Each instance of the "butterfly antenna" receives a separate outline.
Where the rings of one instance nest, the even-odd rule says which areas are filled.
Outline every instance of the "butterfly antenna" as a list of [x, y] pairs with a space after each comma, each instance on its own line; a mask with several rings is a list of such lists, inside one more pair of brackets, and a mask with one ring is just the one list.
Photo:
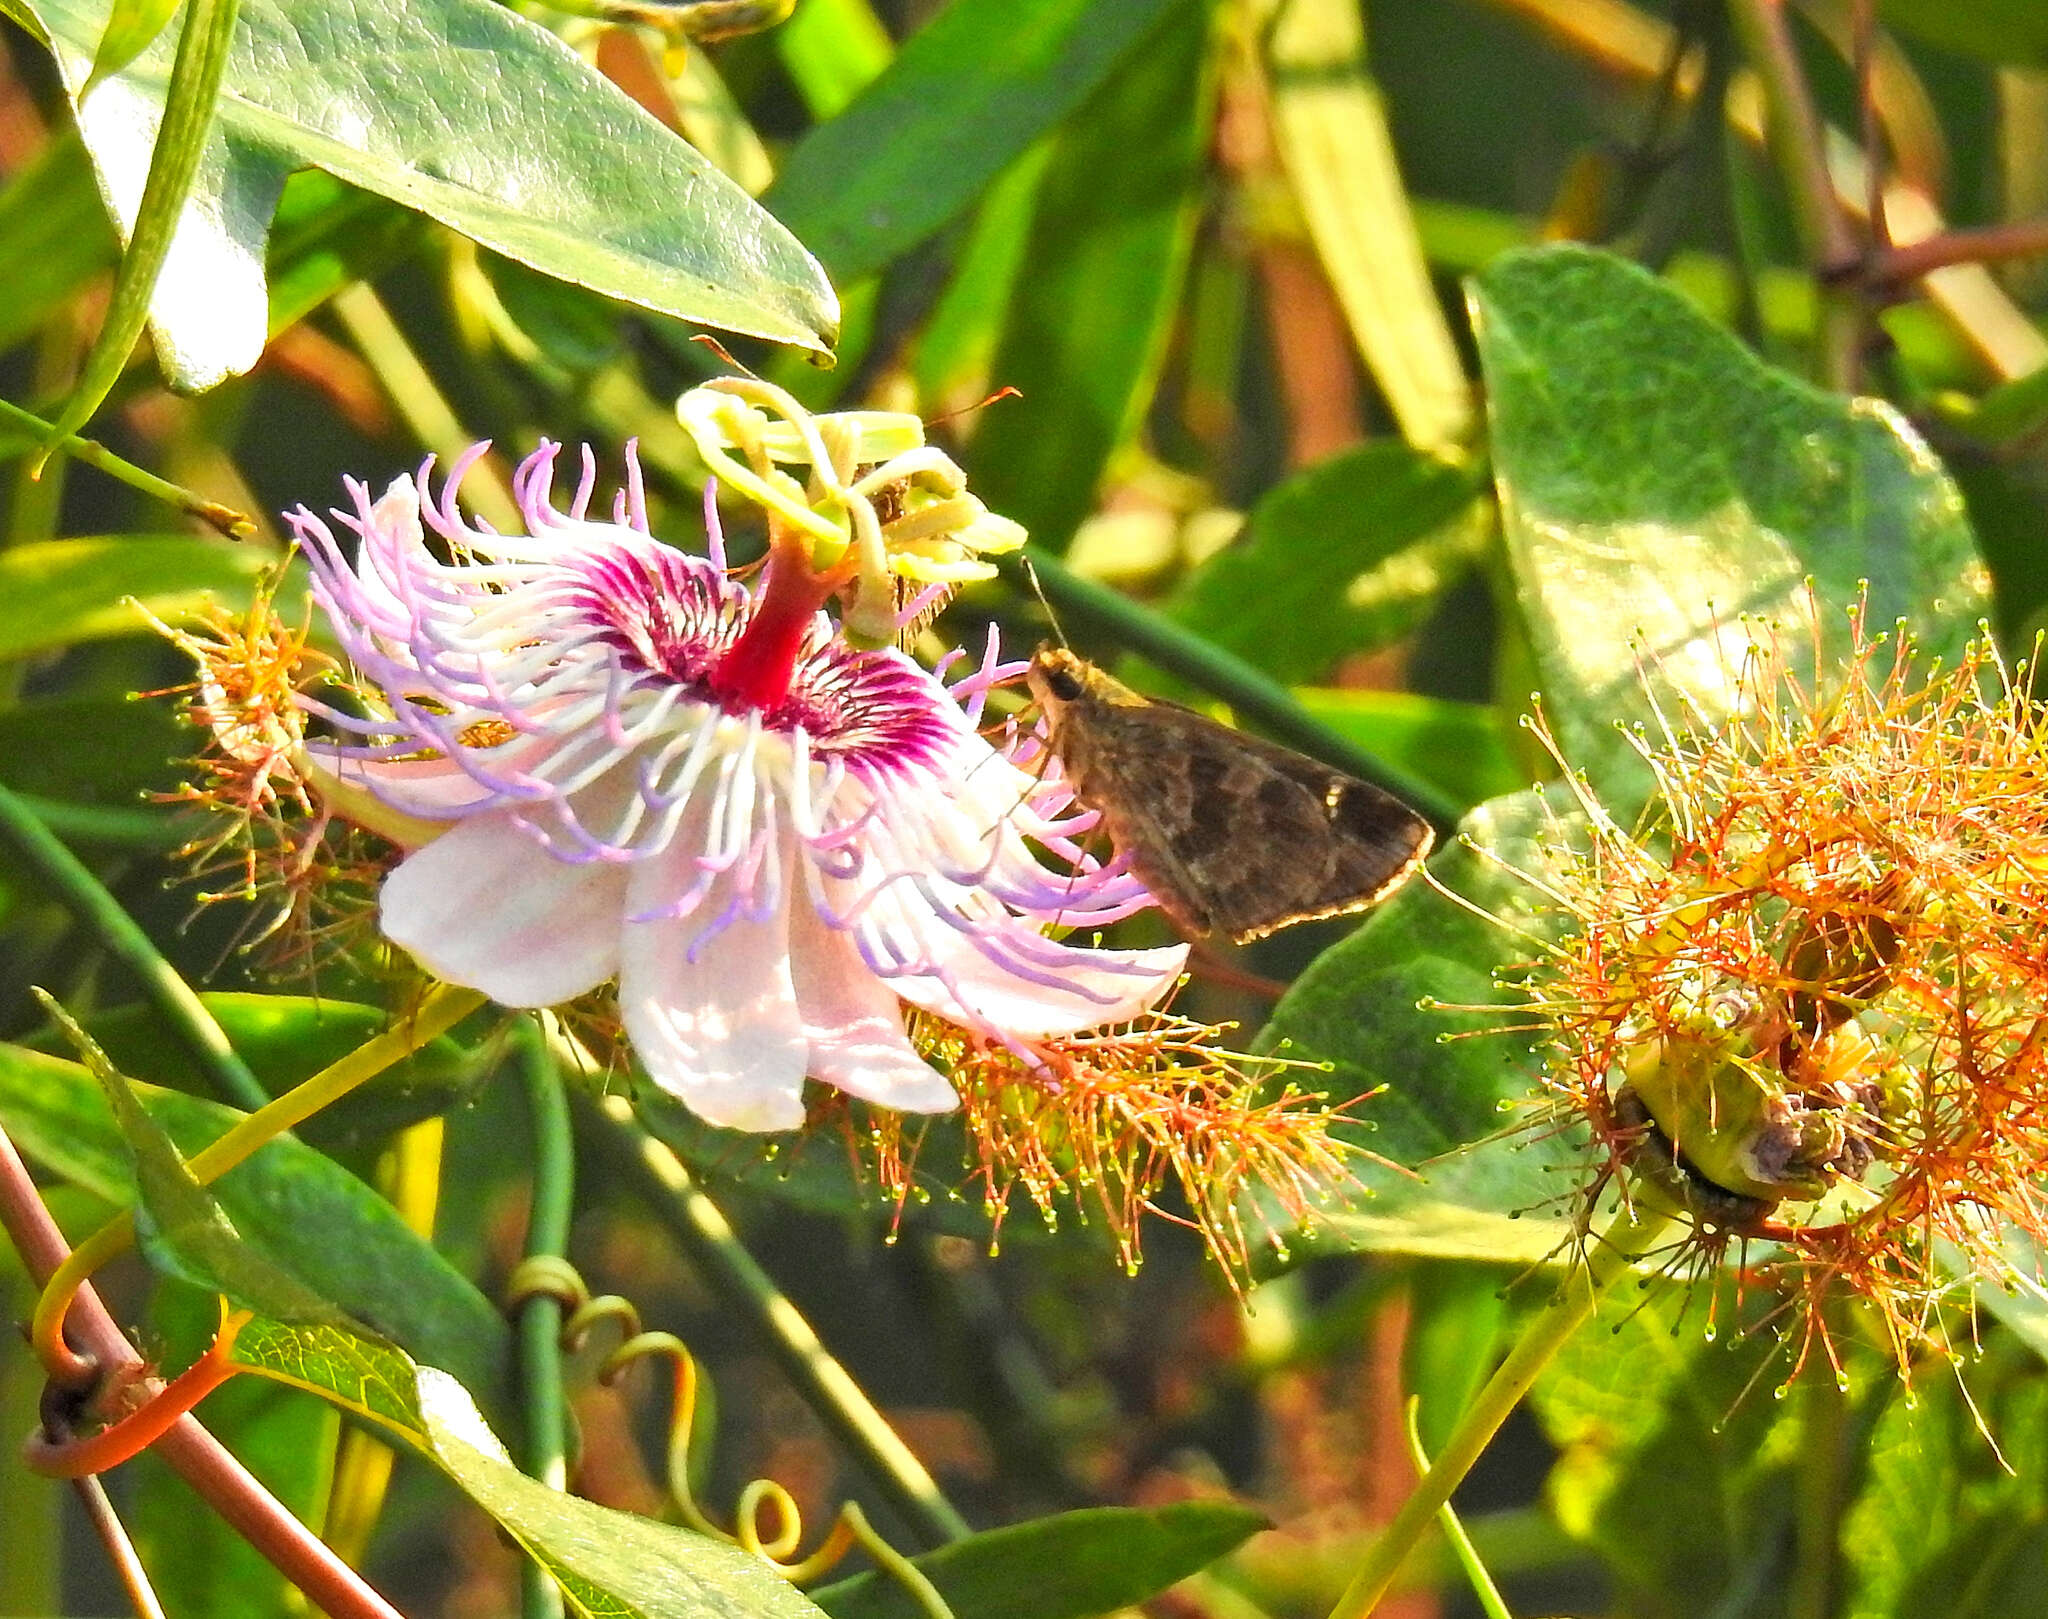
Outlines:
[[1060, 646], [1071, 651], [1071, 643], [1057, 614], [1045, 593], [1033, 561], [1027, 556], [1018, 559], [1034, 595], [1044, 610]]

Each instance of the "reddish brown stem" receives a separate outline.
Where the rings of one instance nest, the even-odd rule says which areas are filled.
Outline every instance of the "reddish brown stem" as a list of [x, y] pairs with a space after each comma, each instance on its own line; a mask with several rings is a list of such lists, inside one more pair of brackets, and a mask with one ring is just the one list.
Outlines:
[[2048, 217], [1996, 225], [1952, 230], [1908, 244], [1893, 245], [1872, 253], [1860, 273], [1870, 282], [1883, 288], [1916, 280], [1934, 271], [1957, 264], [1982, 263], [2048, 256]]
[[[331, 1619], [402, 1619], [401, 1615], [301, 1523], [194, 1418], [186, 1414], [173, 1423], [153, 1448], [197, 1493]], [[31, 1176], [4, 1130], [0, 1130], [0, 1222], [36, 1283], [43, 1286], [68, 1256], [68, 1245], [45, 1208]], [[71, 1335], [106, 1367], [140, 1365], [140, 1360], [90, 1285], [80, 1288], [67, 1318]]]
[[750, 621], [739, 638], [711, 670], [707, 681], [713, 693], [729, 706], [770, 709], [787, 696], [803, 641], [824, 601], [847, 581], [849, 570], [835, 569], [821, 575], [810, 570], [801, 540], [778, 536]]

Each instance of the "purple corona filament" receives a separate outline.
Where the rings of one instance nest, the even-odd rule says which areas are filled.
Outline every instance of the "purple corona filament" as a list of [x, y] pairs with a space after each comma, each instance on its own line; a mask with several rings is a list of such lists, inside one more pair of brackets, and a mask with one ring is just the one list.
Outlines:
[[463, 457], [435, 496], [426, 466], [376, 499], [351, 482], [354, 510], [332, 514], [361, 540], [353, 553], [310, 511], [289, 514], [321, 604], [361, 680], [389, 712], [369, 720], [308, 701], [339, 739], [314, 746], [315, 765], [407, 851], [380, 893], [380, 927], [436, 975], [522, 1008], [566, 1002], [616, 977], [625, 1029], [650, 1077], [712, 1123], [761, 1131], [800, 1125], [806, 1075], [890, 1108], [935, 1112], [955, 1105], [950, 1083], [918, 1056], [902, 1029], [905, 1001], [1009, 1045], [1127, 1019], [1158, 1002], [1179, 975], [1186, 951], [1082, 948], [1054, 935], [1104, 926], [1153, 903], [1121, 861], [1097, 862], [1081, 845], [1093, 822], [1024, 734], [993, 748], [976, 730], [989, 688], [1014, 674], [994, 645], [951, 689], [900, 652], [847, 646], [806, 581], [768, 577], [757, 591], [726, 577], [715, 513], [706, 500], [709, 559], [682, 553], [650, 537], [636, 463], [609, 523], [585, 518], [596, 476], [587, 450], [568, 514], [550, 504], [557, 445], [544, 444], [514, 476], [527, 534], [497, 535], [464, 522], [454, 489], [480, 449]]

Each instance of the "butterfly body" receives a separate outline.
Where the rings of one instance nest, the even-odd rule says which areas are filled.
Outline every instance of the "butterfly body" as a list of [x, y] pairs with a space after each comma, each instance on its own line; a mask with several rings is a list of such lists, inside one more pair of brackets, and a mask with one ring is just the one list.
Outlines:
[[1099, 812], [1110, 838], [1171, 917], [1195, 934], [1221, 931], [1244, 943], [1292, 923], [1362, 910], [1389, 894], [1418, 869], [1434, 841], [1431, 826], [1395, 796], [1289, 749], [1240, 732], [1178, 705], [1145, 699], [1070, 651], [1041, 646], [1026, 679], [1048, 722], [1050, 745], [1081, 802]]

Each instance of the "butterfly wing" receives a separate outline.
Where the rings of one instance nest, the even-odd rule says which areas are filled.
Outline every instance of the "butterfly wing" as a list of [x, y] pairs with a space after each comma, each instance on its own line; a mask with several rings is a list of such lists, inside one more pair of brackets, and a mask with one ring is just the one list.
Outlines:
[[1180, 923], [1198, 933], [1221, 929], [1244, 943], [1293, 922], [1362, 909], [1397, 887], [1427, 853], [1433, 835], [1428, 824], [1391, 794], [1299, 755], [1169, 703], [1091, 703], [1068, 716], [1056, 741], [1082, 800], [1100, 810], [1112, 840], [1129, 853], [1134, 870]]

